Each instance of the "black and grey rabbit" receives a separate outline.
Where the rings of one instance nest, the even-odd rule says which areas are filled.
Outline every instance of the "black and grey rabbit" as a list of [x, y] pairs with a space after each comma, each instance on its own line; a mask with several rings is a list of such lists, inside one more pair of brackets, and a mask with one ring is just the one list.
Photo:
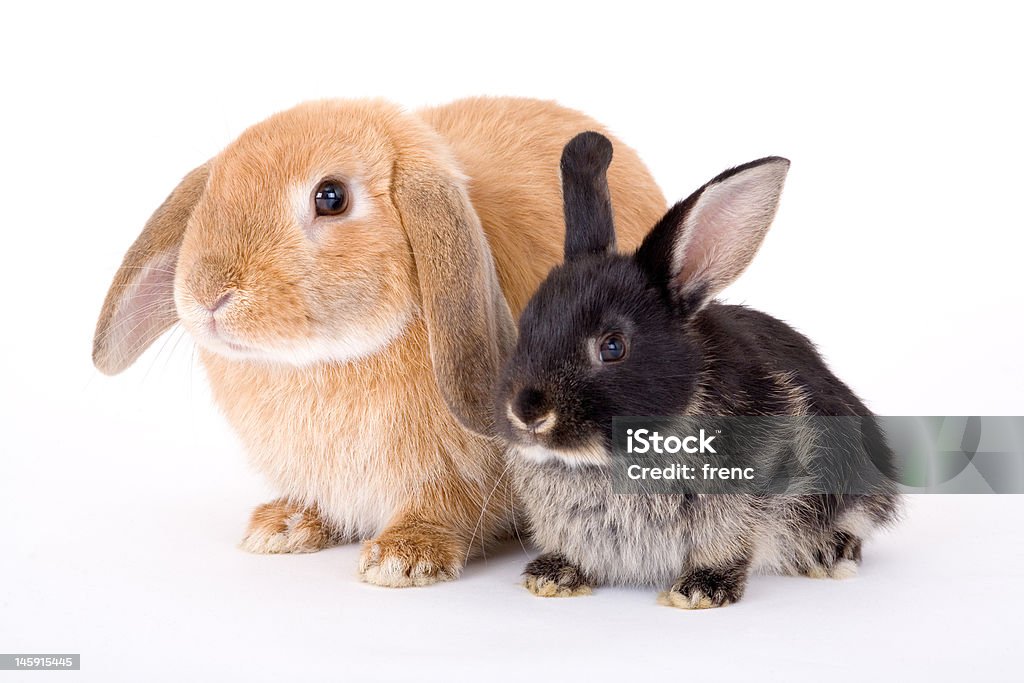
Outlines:
[[[602, 135], [587, 131], [565, 145], [561, 162], [566, 230], [564, 264], [553, 269], [522, 313], [517, 346], [504, 368], [497, 395], [498, 428], [511, 443], [511, 469], [533, 538], [543, 553], [525, 567], [525, 586], [539, 596], [588, 594], [592, 586], [610, 582], [672, 586], [662, 597], [664, 603], [683, 608], [718, 607], [741, 599], [751, 570], [840, 578], [856, 573], [863, 541], [873, 530], [895, 521], [901, 505], [890, 476], [881, 476], [866, 492], [805, 495], [716, 494], [616, 494], [609, 476], [613, 416], [872, 416], [866, 407], [827, 367], [808, 339], [779, 320], [757, 311], [712, 300], [750, 264], [774, 217], [790, 162], [771, 156], [725, 171], [669, 210], [633, 254], [618, 254], [606, 172], [612, 157], [612, 144]], [[765, 458], [783, 458], [778, 435], [764, 434]], [[814, 434], [804, 434], [804, 464], [815, 467]], [[882, 436], [880, 471], [892, 476], [891, 454]]]

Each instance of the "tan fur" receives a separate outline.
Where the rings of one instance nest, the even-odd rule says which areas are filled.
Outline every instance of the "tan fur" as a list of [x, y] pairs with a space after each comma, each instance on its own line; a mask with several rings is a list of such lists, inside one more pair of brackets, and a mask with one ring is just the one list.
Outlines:
[[559, 164], [563, 146], [577, 133], [590, 129], [612, 138], [615, 154], [607, 175], [615, 213], [617, 241], [621, 252], [634, 249], [662, 214], [666, 201], [636, 152], [609, 134], [603, 126], [578, 112], [543, 101], [525, 99], [473, 98], [422, 111], [420, 115], [446, 138], [470, 179], [470, 196], [486, 232], [497, 267], [501, 285], [513, 314], [518, 315], [550, 268], [562, 260], [564, 237]]
[[[335, 101], [304, 104], [251, 127], [206, 166], [210, 174], [200, 194], [195, 175], [186, 179], [174, 199], [176, 221], [150, 219], [164, 233], [132, 248], [116, 278], [98, 326], [94, 358], [99, 369], [114, 373], [126, 367], [157, 335], [110, 335], [126, 321], [117, 315], [137, 289], [132, 274], [144, 271], [155, 251], [180, 238], [173, 289], [177, 314], [199, 343], [215, 398], [241, 437], [252, 460], [287, 500], [255, 513], [244, 547], [258, 552], [309, 551], [328, 537], [311, 532], [318, 518], [330, 538], [367, 539], [359, 569], [364, 580], [388, 586], [420, 585], [457, 576], [465, 560], [508, 531], [510, 501], [500, 445], [463, 427], [483, 432], [489, 423], [491, 377], [513, 336], [512, 322], [549, 268], [561, 259], [564, 230], [557, 165], [563, 144], [580, 130], [604, 130], [590, 118], [545, 101], [480, 98], [410, 114], [382, 101]], [[609, 175], [622, 249], [634, 247], [665, 209], [664, 199], [636, 154], [619, 143]], [[354, 194], [350, 214], [333, 219], [312, 216], [312, 189], [326, 176], [343, 178]], [[298, 511], [306, 521], [301, 541], [277, 536]], [[146, 323], [163, 330], [174, 320], [161, 318]], [[213, 315], [208, 311], [228, 293], [231, 299]]]
[[259, 506], [253, 511], [248, 531], [241, 544], [242, 548], [250, 552], [259, 553], [296, 553], [315, 552], [337, 543], [342, 539], [321, 516], [316, 506], [305, 507], [284, 499], [279, 499]]
[[96, 328], [93, 357], [98, 368], [109, 374], [119, 372], [131, 365], [146, 348], [177, 320], [172, 293], [173, 281], [161, 280], [151, 287], [144, 273], [149, 271], [156, 275], [173, 271], [179, 247], [192, 211], [202, 196], [208, 177], [208, 169], [206, 163], [188, 174], [147, 221], [141, 233], [126, 254], [105, 299]]

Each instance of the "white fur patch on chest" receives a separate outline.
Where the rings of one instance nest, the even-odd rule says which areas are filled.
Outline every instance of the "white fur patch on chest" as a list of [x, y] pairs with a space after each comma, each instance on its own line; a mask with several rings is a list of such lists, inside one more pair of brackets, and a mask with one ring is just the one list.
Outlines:
[[[292, 392], [267, 395], [259, 411], [243, 416], [239, 431], [246, 440], [253, 463], [288, 498], [308, 504], [317, 504], [321, 512], [340, 533], [354, 540], [369, 538], [380, 533], [409, 495], [409, 483], [396, 466], [396, 453], [401, 447], [394, 416], [381, 410], [368, 409], [364, 401], [329, 400], [316, 394], [314, 385]], [[260, 421], [260, 415], [273, 413], [273, 421]]]
[[552, 460], [556, 460], [573, 467], [588, 465], [606, 466], [612, 463], [610, 456], [603, 447], [597, 444], [584, 447], [561, 450], [550, 449], [541, 445], [517, 445], [512, 448], [513, 454], [533, 462], [541, 464]]

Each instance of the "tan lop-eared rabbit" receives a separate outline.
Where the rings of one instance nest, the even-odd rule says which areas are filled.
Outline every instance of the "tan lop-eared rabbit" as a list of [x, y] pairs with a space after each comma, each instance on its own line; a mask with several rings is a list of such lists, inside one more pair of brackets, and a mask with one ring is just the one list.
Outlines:
[[[561, 259], [564, 235], [558, 159], [566, 142], [584, 129], [607, 132], [591, 118], [549, 102], [506, 98], [476, 98], [410, 113], [384, 101], [321, 101], [300, 105], [253, 126], [214, 158], [189, 173], [151, 217], [114, 278], [97, 324], [93, 356], [96, 367], [108, 375], [122, 371], [178, 320], [196, 340], [215, 397], [258, 467], [282, 496], [255, 509], [242, 546], [259, 553], [312, 552], [337, 543], [365, 539], [359, 570], [364, 581], [387, 586], [422, 585], [456, 577], [469, 556], [509, 532], [513, 522], [501, 443], [492, 439], [492, 392], [499, 366], [514, 341], [514, 319], [550, 268]], [[616, 160], [608, 172], [622, 247], [634, 247], [665, 210], [665, 199], [635, 153], [616, 140]]]

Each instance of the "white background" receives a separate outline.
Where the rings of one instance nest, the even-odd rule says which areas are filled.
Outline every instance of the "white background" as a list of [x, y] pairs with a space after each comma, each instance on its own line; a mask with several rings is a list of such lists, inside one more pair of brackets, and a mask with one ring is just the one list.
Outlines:
[[240, 446], [214, 408], [190, 340], [176, 331], [119, 378], [104, 378], [89, 364], [93, 324], [112, 274], [146, 218], [185, 172], [216, 153], [246, 126], [306, 98], [383, 96], [413, 107], [480, 93], [549, 97], [595, 115], [640, 152], [671, 199], [680, 198], [726, 167], [774, 153], [794, 161], [776, 223], [754, 265], [726, 296], [781, 316], [815, 340], [836, 371], [880, 414], [1024, 414], [1021, 255], [1022, 124], [1021, 20], [1006, 7], [970, 3], [970, 9], [868, 3], [760, 5], [518, 2], [466, 5], [348, 2], [222, 7], [214, 3], [111, 7], [96, 3], [22, 3], [6, 7], [0, 26], [3, 351], [0, 361], [0, 652], [82, 652], [82, 672], [48, 675], [63, 680], [516, 680], [543, 679], [797, 680], [1017, 678], [1024, 599], [1024, 501], [1019, 497], [918, 497], [901, 527], [867, 547], [861, 576], [845, 583], [756, 576], [742, 604], [695, 614], [658, 607], [650, 591], [606, 588], [578, 600], [540, 601], [516, 585], [525, 553], [517, 544], [471, 567], [457, 583], [395, 592], [358, 583], [355, 545], [306, 556], [250, 556], [236, 549], [251, 507], [273, 495], [247, 467]]

